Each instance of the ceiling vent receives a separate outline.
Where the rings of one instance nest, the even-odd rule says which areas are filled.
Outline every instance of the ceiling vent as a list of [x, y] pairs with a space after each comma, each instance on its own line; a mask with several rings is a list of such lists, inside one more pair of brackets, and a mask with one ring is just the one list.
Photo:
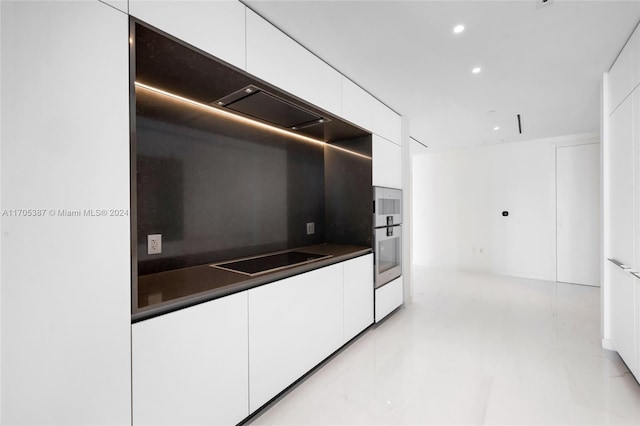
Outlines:
[[517, 121], [519, 134], [522, 134], [522, 124], [521, 115], [519, 114], [517, 114]]

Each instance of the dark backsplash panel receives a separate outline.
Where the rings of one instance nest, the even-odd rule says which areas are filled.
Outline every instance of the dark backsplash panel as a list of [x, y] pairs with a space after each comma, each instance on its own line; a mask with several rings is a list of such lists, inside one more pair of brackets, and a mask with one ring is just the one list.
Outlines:
[[[250, 84], [286, 101], [329, 120], [296, 132], [341, 146], [371, 157], [371, 136], [368, 132], [188, 45], [132, 19], [132, 85], [135, 89], [135, 112], [132, 116], [132, 203], [132, 227], [137, 245], [132, 267], [134, 284], [134, 305], [137, 295], [137, 277], [170, 270], [327, 242], [371, 247], [371, 161], [321, 145], [305, 142], [221, 115], [205, 106]], [[151, 234], [162, 234], [162, 254], [147, 255], [147, 237]], [[199, 105], [135, 85], [135, 81], [205, 105]], [[307, 235], [305, 225], [310, 222], [315, 223], [315, 234]]]
[[[232, 120], [168, 97], [139, 88], [136, 92], [136, 110], [138, 274], [143, 275], [212, 262], [324, 242], [324, 147], [291, 139]], [[162, 254], [147, 255], [147, 234], [163, 234]], [[315, 222], [315, 235], [306, 235], [306, 222]]]
[[[325, 153], [325, 237], [326, 243], [356, 245], [372, 247], [372, 228], [373, 224], [372, 203], [372, 167], [371, 160], [335, 149], [327, 146]], [[372, 149], [372, 140], [371, 135], [331, 144], [371, 157]]]

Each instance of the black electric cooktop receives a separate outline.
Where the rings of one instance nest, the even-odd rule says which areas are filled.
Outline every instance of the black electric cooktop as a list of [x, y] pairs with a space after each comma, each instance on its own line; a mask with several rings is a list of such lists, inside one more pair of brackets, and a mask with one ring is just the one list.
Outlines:
[[290, 251], [282, 253], [229, 262], [209, 265], [213, 267], [252, 276], [263, 274], [290, 267], [304, 264], [332, 257], [329, 255], [308, 253], [297, 251]]

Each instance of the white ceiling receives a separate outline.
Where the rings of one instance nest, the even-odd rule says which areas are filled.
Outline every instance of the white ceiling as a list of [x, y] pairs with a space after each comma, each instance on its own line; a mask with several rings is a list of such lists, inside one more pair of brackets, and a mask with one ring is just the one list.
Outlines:
[[[410, 135], [435, 150], [453, 149], [483, 144], [509, 142], [580, 133], [599, 132], [600, 77], [611, 65], [640, 18], [640, 1], [572, 1], [552, 0], [550, 4], [540, 7], [537, 0], [485, 1], [297, 1], [243, 0], [245, 4], [403, 116], [410, 117]], [[467, 28], [461, 35], [453, 34], [452, 28], [461, 22]], [[521, 114], [523, 133], [518, 135], [516, 114]], [[483, 71], [475, 76], [470, 70], [477, 65]]]

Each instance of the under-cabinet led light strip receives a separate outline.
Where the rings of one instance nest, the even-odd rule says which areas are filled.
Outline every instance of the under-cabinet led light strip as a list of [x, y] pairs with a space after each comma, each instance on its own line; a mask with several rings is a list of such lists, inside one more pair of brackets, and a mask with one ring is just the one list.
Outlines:
[[219, 115], [274, 132], [285, 136], [294, 138], [299, 140], [329, 147], [352, 155], [371, 160], [371, 157], [337, 146], [330, 144], [320, 140], [299, 134], [255, 120], [229, 112], [225, 110], [190, 99], [175, 94], [140, 82], [135, 82], [135, 86], [191, 105]]

